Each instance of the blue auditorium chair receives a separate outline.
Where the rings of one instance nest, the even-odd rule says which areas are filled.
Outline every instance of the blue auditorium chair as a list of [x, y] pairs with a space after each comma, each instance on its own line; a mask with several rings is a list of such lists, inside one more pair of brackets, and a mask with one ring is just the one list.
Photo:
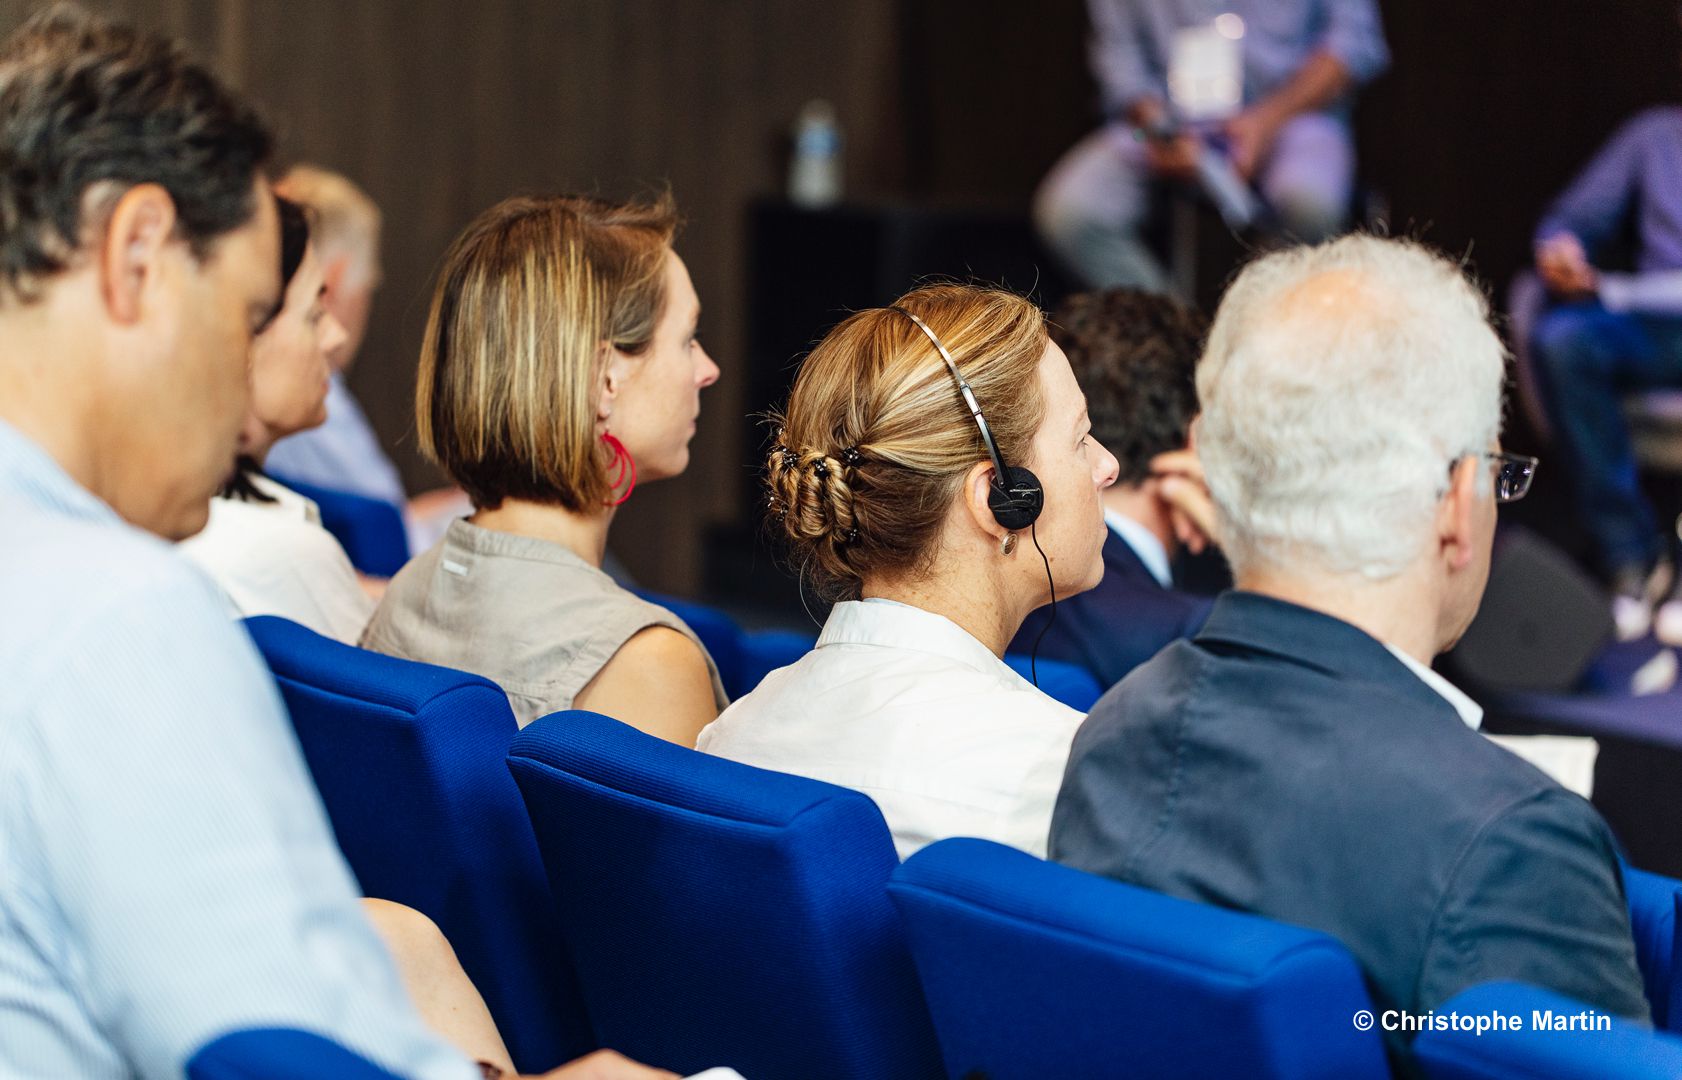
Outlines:
[[[1045, 694], [1081, 713], [1088, 713], [1105, 689], [1090, 671], [1077, 664], [1040, 657], [1037, 661], [1037, 686]], [[1028, 654], [1012, 653], [1004, 657], [1005, 662], [1025, 679], [1033, 679], [1035, 667]]]
[[935, 842], [911, 857], [893, 876], [888, 889], [900, 911], [933, 1016], [949, 1076], [1008, 1080], [1140, 1077], [1362, 1080], [1390, 1076], [1379, 1034], [1354, 1029], [1352, 1016], [1372, 1007], [1354, 959], [1340, 943], [1320, 933], [1132, 887], [1045, 861], [988, 840], [955, 838]]
[[897, 917], [883, 887], [897, 862], [889, 832], [875, 804], [863, 794], [805, 778], [771, 772], [676, 746], [597, 714], [575, 711], [542, 717], [515, 737], [508, 761], [528, 808], [556, 895], [559, 921], [598, 1040], [628, 1056], [685, 1074], [724, 1064], [752, 1080], [909, 1080], [941, 1076], [934, 1035]]
[[356, 569], [369, 576], [390, 578], [408, 561], [410, 555], [405, 525], [400, 508], [381, 500], [351, 493], [336, 491], [278, 476], [277, 481], [314, 502], [320, 511], [322, 525], [337, 539]]
[[1434, 1015], [1451, 1017], [1518, 1017], [1519, 1030], [1426, 1030], [1416, 1037], [1412, 1052], [1428, 1080], [1674, 1080], [1682, 1075], [1682, 1039], [1626, 1021], [1613, 1019], [1608, 1030], [1551, 1030], [1535, 1025], [1535, 1015], [1577, 1016], [1589, 1007], [1553, 992], [1520, 983], [1496, 982], [1467, 989], [1437, 1008]]
[[740, 665], [738, 679], [746, 692], [757, 686], [769, 672], [793, 664], [816, 646], [817, 635], [811, 632], [781, 629], [745, 630], [740, 639]]
[[549, 885], [519, 793], [507, 771], [504, 757], [517, 728], [504, 692], [482, 677], [348, 647], [281, 618], [266, 616], [245, 620], [279, 686], [342, 850], [366, 895], [405, 904], [426, 914], [439, 926], [489, 1007], [516, 1065], [524, 1071], [546, 1070], [595, 1047], [556, 931]]
[[269, 1028], [236, 1031], [219, 1037], [198, 1050], [186, 1065], [187, 1080], [401, 1080], [393, 1074], [331, 1040], [316, 1034], [295, 1029]]
[[1676, 984], [1682, 976], [1682, 965], [1677, 954], [1679, 944], [1676, 932], [1678, 908], [1682, 906], [1682, 883], [1674, 879], [1627, 866], [1622, 868], [1638, 962], [1655, 1025], [1668, 1031], [1682, 1031], [1682, 992]]

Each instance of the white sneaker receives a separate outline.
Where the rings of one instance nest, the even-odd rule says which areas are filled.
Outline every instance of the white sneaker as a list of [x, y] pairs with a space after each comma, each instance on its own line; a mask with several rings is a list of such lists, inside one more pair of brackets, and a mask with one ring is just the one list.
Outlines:
[[[1611, 597], [1611, 611], [1618, 640], [1624, 642], [1635, 640], [1645, 635], [1653, 627], [1654, 616], [1652, 604], [1644, 599], [1619, 594]], [[1676, 615], [1682, 620], [1682, 609]], [[1677, 626], [1682, 630], [1682, 621]], [[1673, 602], [1665, 607], [1675, 606]]]

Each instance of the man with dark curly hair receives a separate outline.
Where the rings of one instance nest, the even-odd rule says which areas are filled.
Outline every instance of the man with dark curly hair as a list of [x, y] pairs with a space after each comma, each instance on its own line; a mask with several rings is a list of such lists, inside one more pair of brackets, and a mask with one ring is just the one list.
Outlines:
[[1039, 655], [1087, 667], [1105, 686], [1112, 685], [1171, 641], [1193, 634], [1202, 624], [1211, 602], [1174, 588], [1171, 565], [1183, 539], [1200, 548], [1203, 540], [1178, 511], [1176, 485], [1185, 490], [1179, 472], [1196, 470], [1185, 449], [1197, 405], [1193, 375], [1207, 328], [1207, 318], [1169, 298], [1140, 290], [1123, 288], [1074, 295], [1056, 311], [1050, 333], [1066, 353], [1088, 401], [1093, 437], [1114, 454], [1121, 465], [1117, 482], [1102, 493], [1109, 532], [1104, 545], [1105, 576], [1095, 589], [1061, 602], [1042, 641], [1050, 610], [1044, 607], [1030, 616], [1012, 645], [1012, 651], [1030, 651], [1039, 639]]

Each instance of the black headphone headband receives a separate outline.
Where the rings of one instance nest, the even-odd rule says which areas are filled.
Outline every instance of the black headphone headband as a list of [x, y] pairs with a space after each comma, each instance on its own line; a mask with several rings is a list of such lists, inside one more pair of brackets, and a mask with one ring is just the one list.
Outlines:
[[972, 389], [959, 370], [949, 351], [926, 323], [917, 315], [897, 305], [889, 305], [887, 309], [904, 315], [914, 323], [934, 346], [956, 383], [962, 400], [978, 427], [983, 444], [994, 466], [994, 481], [989, 494], [989, 506], [1000, 525], [1013, 530], [1027, 528], [1035, 522], [1043, 507], [1043, 490], [1037, 478], [1029, 469], [1017, 467], [1007, 468]]

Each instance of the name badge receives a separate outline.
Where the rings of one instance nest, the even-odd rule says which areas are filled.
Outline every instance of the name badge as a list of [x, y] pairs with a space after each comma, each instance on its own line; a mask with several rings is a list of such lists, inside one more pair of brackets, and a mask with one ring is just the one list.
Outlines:
[[1186, 123], [1226, 119], [1236, 114], [1242, 105], [1243, 79], [1242, 41], [1244, 34], [1243, 19], [1229, 12], [1209, 22], [1181, 29], [1174, 34], [1171, 44], [1167, 82], [1170, 101], [1178, 118]]

